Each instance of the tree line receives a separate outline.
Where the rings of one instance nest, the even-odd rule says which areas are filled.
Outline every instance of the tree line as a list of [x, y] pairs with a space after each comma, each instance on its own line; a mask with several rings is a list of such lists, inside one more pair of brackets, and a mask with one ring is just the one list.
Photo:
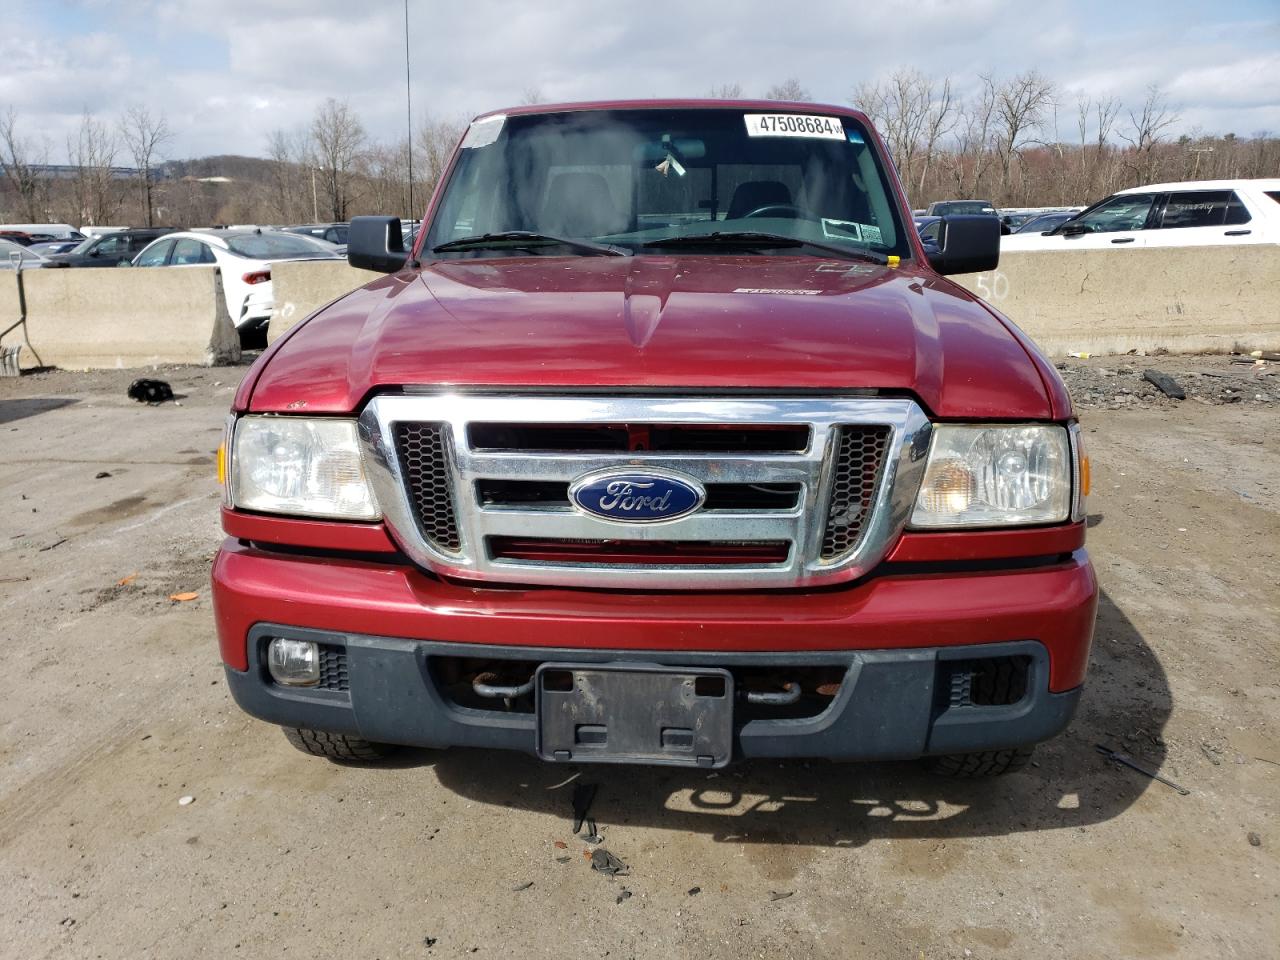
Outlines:
[[[372, 137], [349, 102], [329, 98], [302, 127], [274, 130], [267, 139], [264, 158], [226, 157], [176, 161], [163, 157], [173, 138], [167, 119], [135, 105], [112, 120], [85, 112], [67, 143], [61, 176], [48, 176], [52, 143], [26, 135], [12, 106], [0, 115], [0, 222], [66, 221], [79, 225], [118, 223], [183, 226], [225, 223], [297, 223], [347, 219], [366, 212], [419, 216], [467, 122], [463, 119], [428, 117], [417, 124], [411, 136], [385, 141]], [[1182, 120], [1161, 89], [1149, 87], [1141, 103], [1123, 104], [1118, 98], [1065, 91], [1033, 69], [1007, 78], [981, 74], [972, 92], [962, 97], [951, 78], [935, 78], [909, 67], [857, 87], [849, 101], [866, 112], [885, 138], [911, 202], [918, 208], [937, 199], [984, 198], [1004, 207], [1087, 204], [1121, 188], [1166, 180], [1280, 176], [1280, 140], [1267, 133], [1206, 135], [1194, 129], [1174, 135]], [[764, 90], [764, 99], [806, 101], [812, 96], [796, 78], [789, 78]], [[707, 91], [714, 98], [742, 98], [743, 85], [726, 82]], [[523, 103], [541, 102], [540, 92], [527, 89]]]

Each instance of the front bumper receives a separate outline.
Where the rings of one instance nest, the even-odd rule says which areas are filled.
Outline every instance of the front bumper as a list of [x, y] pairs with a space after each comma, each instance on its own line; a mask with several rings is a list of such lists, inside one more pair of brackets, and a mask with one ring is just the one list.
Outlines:
[[[1035, 641], [926, 649], [762, 654], [663, 653], [626, 651], [477, 646], [325, 632], [262, 624], [250, 636], [250, 664], [246, 672], [226, 668], [229, 687], [238, 704], [249, 714], [273, 723], [355, 735], [376, 742], [435, 748], [466, 746], [537, 752], [535, 714], [463, 706], [451, 700], [430, 665], [434, 658], [481, 657], [537, 663], [561, 661], [755, 669], [837, 666], [844, 674], [838, 691], [824, 710], [807, 718], [751, 719], [734, 725], [734, 757], [823, 757], [842, 760], [880, 760], [1003, 749], [1041, 742], [1059, 733], [1073, 717], [1082, 687], [1054, 694], [1048, 690], [1048, 653]], [[315, 641], [343, 660], [343, 689], [297, 689], [275, 685], [265, 668], [264, 650], [271, 636]], [[984, 658], [1015, 658], [1027, 664], [1025, 691], [1015, 703], [977, 706], [958, 696], [952, 677]]]
[[[891, 569], [844, 588], [743, 593], [631, 593], [543, 588], [484, 588], [441, 581], [405, 564], [283, 554], [228, 539], [214, 565], [214, 599], [222, 652], [231, 691], [244, 710], [271, 723], [343, 732], [374, 741], [433, 747], [482, 746], [536, 752], [534, 715], [472, 708], [447, 698], [429, 666], [433, 658], [487, 658], [530, 662], [627, 663], [745, 669], [835, 668], [843, 679], [828, 707], [806, 718], [750, 719], [735, 725], [735, 755], [880, 759], [1007, 748], [1047, 740], [1068, 724], [1079, 698], [1090, 646], [1097, 599], [1096, 581], [1084, 550], [1033, 566], [900, 572]], [[347, 689], [289, 689], [273, 684], [263, 667], [265, 643], [272, 635], [313, 639], [343, 653]], [[955, 702], [950, 690], [955, 664], [993, 657], [1019, 657], [1027, 666], [1025, 693], [1015, 702], [988, 706]]]

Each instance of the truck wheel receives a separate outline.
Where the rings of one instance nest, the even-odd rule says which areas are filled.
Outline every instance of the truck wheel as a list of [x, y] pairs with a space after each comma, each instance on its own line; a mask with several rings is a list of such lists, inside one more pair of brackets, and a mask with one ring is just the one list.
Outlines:
[[925, 758], [926, 770], [935, 775], [963, 779], [973, 779], [999, 775], [1019, 770], [1026, 766], [1033, 754], [1034, 747], [1026, 747]]
[[395, 748], [391, 745], [370, 742], [358, 737], [303, 728], [286, 727], [282, 729], [289, 742], [300, 751], [316, 756], [324, 756], [336, 761], [354, 761], [373, 762], [385, 758]]

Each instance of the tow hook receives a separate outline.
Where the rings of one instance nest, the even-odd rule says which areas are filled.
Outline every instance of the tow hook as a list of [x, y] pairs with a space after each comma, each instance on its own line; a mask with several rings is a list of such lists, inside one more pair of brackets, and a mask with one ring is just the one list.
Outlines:
[[517, 685], [506, 685], [494, 683], [500, 678], [495, 674], [490, 672], [485, 672], [476, 675], [472, 681], [472, 688], [475, 694], [481, 697], [492, 699], [512, 700], [532, 692], [534, 685], [534, 681], [532, 677], [524, 683]]
[[783, 689], [776, 691], [762, 691], [756, 690], [746, 691], [745, 696], [746, 701], [753, 704], [776, 706], [782, 706], [794, 704], [799, 700], [802, 692], [800, 684], [794, 681], [789, 681], [783, 684]]

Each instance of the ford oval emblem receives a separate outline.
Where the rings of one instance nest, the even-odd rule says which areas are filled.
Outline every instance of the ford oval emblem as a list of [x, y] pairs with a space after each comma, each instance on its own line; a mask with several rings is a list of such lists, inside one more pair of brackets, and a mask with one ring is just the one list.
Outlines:
[[664, 471], [648, 470], [625, 471], [611, 470], [582, 476], [569, 487], [569, 498], [578, 509], [593, 516], [607, 520], [628, 523], [651, 523], [672, 520], [689, 515], [700, 508], [706, 496], [705, 490], [695, 479]]

